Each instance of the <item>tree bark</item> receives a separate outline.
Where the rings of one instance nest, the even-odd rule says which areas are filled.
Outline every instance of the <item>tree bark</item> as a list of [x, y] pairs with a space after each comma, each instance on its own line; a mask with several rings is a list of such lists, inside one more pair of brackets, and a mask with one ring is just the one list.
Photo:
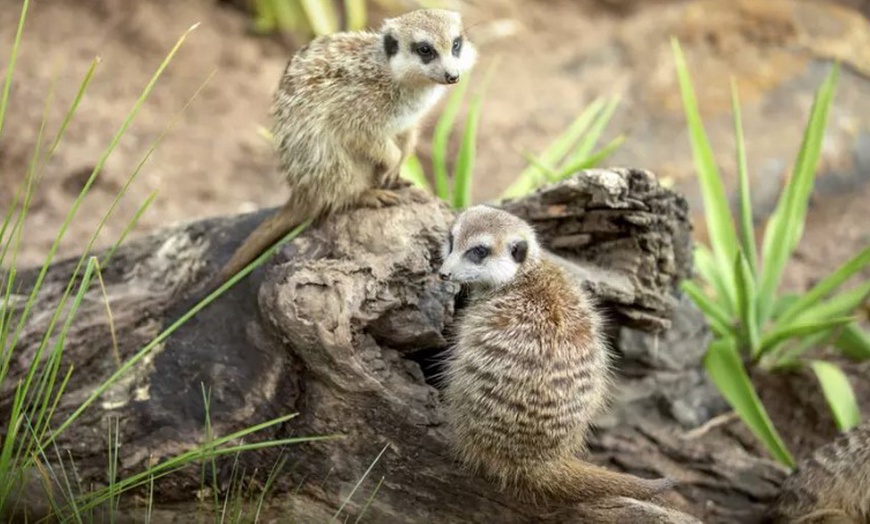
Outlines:
[[[503, 207], [533, 223], [544, 245], [593, 292], [610, 322], [619, 377], [612, 408], [590, 440], [590, 461], [643, 476], [670, 476], [681, 484], [657, 503], [616, 499], [593, 505], [557, 509], [524, 506], [458, 467], [450, 452], [436, 375], [457, 305], [457, 290], [437, 278], [438, 251], [454, 214], [439, 202], [409, 203], [385, 209], [349, 211], [309, 229], [265, 264], [196, 315], [137, 364], [60, 436], [57, 447], [70, 453], [83, 484], [106, 482], [109, 423], [120, 422], [120, 474], [127, 475], [205, 441], [205, 390], [209, 397], [208, 417], [214, 434], [221, 435], [292, 412], [299, 415], [279, 426], [258, 433], [247, 441], [314, 435], [340, 435], [344, 437], [243, 454], [235, 467], [263, 479], [282, 454], [290, 459], [274, 490], [296, 493], [288, 499], [295, 521], [327, 521], [371, 466], [371, 470], [343, 510], [357, 515], [381, 477], [384, 482], [365, 513], [365, 522], [541, 522], [588, 522], [751, 522], [775, 494], [784, 472], [770, 461], [747, 454], [736, 439], [720, 432], [689, 432], [727, 409], [700, 369], [700, 358], [709, 335], [700, 314], [676, 292], [677, 283], [691, 273], [691, 231], [685, 199], [658, 185], [653, 174], [635, 169], [590, 170]], [[210, 219], [165, 230], [123, 246], [102, 270], [121, 362], [129, 358], [193, 306], [194, 298], [183, 295], [214, 272], [271, 209], [238, 217]], [[62, 420], [118, 368], [103, 292], [93, 284], [75, 318], [65, 344], [64, 364], [76, 367], [55, 419]], [[0, 393], [0, 420], [7, 420], [15, 381], [24, 375], [76, 263], [67, 259], [50, 267]], [[200, 468], [190, 468], [155, 483], [156, 504], [190, 501], [201, 487]], [[218, 475], [227, 485], [235, 457], [219, 461]], [[18, 276], [24, 293], [35, 284], [37, 270]]]

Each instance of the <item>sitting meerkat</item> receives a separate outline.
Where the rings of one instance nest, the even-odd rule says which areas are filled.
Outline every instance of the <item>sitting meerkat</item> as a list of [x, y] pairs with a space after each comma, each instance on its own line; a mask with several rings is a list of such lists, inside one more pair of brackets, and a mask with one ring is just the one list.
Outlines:
[[470, 292], [470, 304], [458, 315], [455, 344], [444, 371], [447, 418], [459, 459], [470, 469], [496, 482], [502, 489], [509, 488], [524, 499], [546, 499], [564, 504], [613, 496], [648, 499], [675, 485], [670, 479], [647, 479], [612, 471], [580, 460], [576, 454], [584, 448], [585, 435], [594, 416], [605, 407], [610, 379], [607, 351], [601, 330], [601, 321], [587, 295], [566, 277], [561, 268], [544, 258], [531, 225], [508, 212], [484, 206], [473, 206], [457, 216], [444, 247], [440, 277], [466, 285]]
[[865, 423], [839, 436], [833, 441], [821, 447], [806, 459], [799, 462], [796, 469], [785, 481], [777, 498], [765, 516], [765, 522], [773, 524], [870, 524], [870, 423]]
[[441, 9], [421, 9], [385, 20], [380, 32], [342, 32], [318, 37], [299, 50], [288, 63], [277, 90], [272, 111], [274, 140], [280, 160], [280, 170], [290, 189], [289, 199], [276, 213], [258, 226], [212, 280], [212, 288], [221, 285], [295, 227], [310, 218], [317, 219], [355, 207], [379, 207], [397, 204], [399, 196], [393, 189], [405, 183], [399, 182], [400, 166], [415, 147], [419, 124], [446, 91], [448, 85], [457, 84], [476, 62], [476, 49], [465, 37], [459, 13]]

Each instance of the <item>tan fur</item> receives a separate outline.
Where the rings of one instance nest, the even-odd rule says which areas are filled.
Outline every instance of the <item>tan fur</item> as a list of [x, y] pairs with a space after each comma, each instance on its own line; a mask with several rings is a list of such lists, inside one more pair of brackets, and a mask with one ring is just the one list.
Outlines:
[[[458, 75], [471, 69], [477, 55], [472, 45], [463, 39], [462, 52], [458, 57], [450, 52], [454, 39], [463, 35], [460, 14], [447, 10], [427, 9], [414, 11], [385, 21], [380, 32], [343, 32], [317, 38], [298, 51], [288, 63], [277, 91], [272, 111], [274, 140], [279, 155], [281, 171], [290, 189], [289, 199], [273, 218], [265, 221], [254, 231], [219, 272], [214, 282], [219, 285], [246, 266], [264, 250], [307, 218], [319, 219], [352, 207], [378, 207], [396, 204], [400, 198], [394, 190], [399, 184], [399, 166], [415, 147], [418, 124], [446, 90], [445, 73]], [[439, 58], [425, 65], [410, 47], [420, 38], [430, 42]], [[398, 53], [391, 57], [386, 54], [384, 37], [388, 34], [398, 42]]]
[[767, 522], [779, 524], [791, 523], [810, 524], [857, 524], [870, 523], [870, 423], [866, 423], [840, 436], [832, 442], [819, 448], [808, 458], [800, 462], [795, 470], [784, 482], [779, 495], [769, 513]]
[[[582, 451], [591, 420], [604, 409], [610, 385], [608, 356], [601, 330], [601, 321], [587, 295], [554, 264], [542, 258], [532, 227], [520, 219], [501, 210], [476, 205], [458, 217], [452, 229], [442, 268], [442, 278], [453, 278], [473, 288], [471, 301], [458, 320], [455, 346], [447, 362], [445, 396], [449, 423], [460, 460], [474, 471], [527, 499], [574, 502], [610, 496], [623, 496], [647, 499], [673, 486], [669, 479], [650, 480], [615, 472], [582, 461], [575, 455]], [[467, 251], [482, 243], [492, 249], [489, 257], [479, 264], [468, 258]], [[528, 243], [528, 256], [519, 263], [511, 253], [511, 247], [523, 242]], [[497, 279], [484, 276], [487, 271], [501, 273]], [[509, 262], [518, 265], [513, 273], [507, 269]]]

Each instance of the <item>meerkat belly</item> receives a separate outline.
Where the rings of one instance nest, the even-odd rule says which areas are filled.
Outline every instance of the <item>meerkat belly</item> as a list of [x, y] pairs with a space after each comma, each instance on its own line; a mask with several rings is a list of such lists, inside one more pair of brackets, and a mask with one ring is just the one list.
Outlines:
[[574, 452], [584, 436], [590, 417], [588, 406], [597, 404], [597, 400], [590, 402], [590, 398], [603, 395], [604, 384], [600, 373], [594, 373], [584, 365], [569, 361], [543, 361], [526, 355], [520, 356], [502, 351], [488, 359], [486, 348], [457, 348], [466, 350], [456, 356], [449, 374], [452, 378], [447, 393], [459, 446], [473, 448], [473, 456], [486, 456], [484, 463], [495, 458], [501, 463], [510, 463], [517, 467], [529, 466]]

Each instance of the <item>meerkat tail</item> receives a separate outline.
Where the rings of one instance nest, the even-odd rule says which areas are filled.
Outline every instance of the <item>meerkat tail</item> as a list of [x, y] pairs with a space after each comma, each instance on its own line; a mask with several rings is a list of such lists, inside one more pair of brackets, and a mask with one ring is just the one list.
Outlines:
[[221, 269], [215, 277], [213, 287], [222, 285], [295, 227], [306, 219], [302, 213], [290, 208], [287, 203], [274, 214], [259, 224]]
[[622, 496], [642, 500], [649, 499], [672, 488], [676, 483], [669, 478], [646, 479], [629, 474], [611, 471], [573, 457], [557, 466], [550, 465], [531, 474], [529, 480], [535, 490], [566, 502], [582, 502], [605, 497]]

